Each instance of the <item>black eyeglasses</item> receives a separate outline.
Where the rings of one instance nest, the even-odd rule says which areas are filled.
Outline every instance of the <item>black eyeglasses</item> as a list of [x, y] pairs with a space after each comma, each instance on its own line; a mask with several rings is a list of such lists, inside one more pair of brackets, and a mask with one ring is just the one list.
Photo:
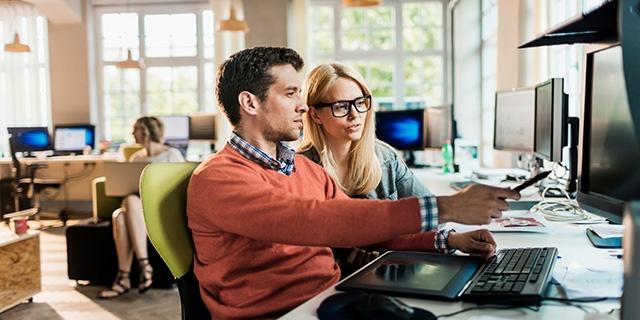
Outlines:
[[348, 115], [351, 110], [352, 105], [358, 113], [365, 113], [370, 110], [371, 106], [371, 95], [366, 95], [352, 100], [342, 100], [329, 103], [319, 103], [313, 106], [317, 109], [327, 107], [331, 107], [332, 113], [334, 117], [344, 117]]

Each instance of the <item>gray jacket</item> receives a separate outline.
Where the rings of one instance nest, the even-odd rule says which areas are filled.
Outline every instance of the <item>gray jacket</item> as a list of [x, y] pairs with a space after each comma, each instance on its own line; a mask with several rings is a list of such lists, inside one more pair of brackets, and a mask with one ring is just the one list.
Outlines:
[[[375, 189], [366, 194], [366, 198], [375, 199], [387, 199], [396, 200], [400, 198], [413, 196], [420, 197], [427, 196], [433, 194], [421, 183], [420, 183], [413, 173], [398, 155], [395, 149], [380, 140], [376, 140], [375, 151], [379, 161], [380, 161], [382, 170], [381, 181]], [[315, 162], [322, 165], [318, 154], [314, 147], [301, 153], [303, 155]]]

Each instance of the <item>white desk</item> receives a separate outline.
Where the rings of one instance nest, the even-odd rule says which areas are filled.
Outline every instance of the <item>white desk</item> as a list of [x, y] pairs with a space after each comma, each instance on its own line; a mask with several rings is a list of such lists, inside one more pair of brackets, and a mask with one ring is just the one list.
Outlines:
[[[606, 249], [597, 249], [591, 245], [585, 234], [585, 226], [579, 226], [561, 222], [548, 222], [548, 233], [494, 233], [499, 248], [534, 247], [549, 246], [558, 248], [558, 253], [562, 260], [569, 261], [575, 261], [584, 266], [590, 266], [605, 260], [614, 265], [621, 266], [622, 260], [610, 257]], [[584, 319], [585, 312], [575, 307], [561, 305], [556, 302], [546, 301], [537, 313], [526, 308], [521, 308], [506, 310], [475, 310], [463, 313], [446, 319], [468, 319], [474, 316], [483, 315], [490, 315], [503, 318], [534, 319]], [[446, 195], [455, 193], [455, 191], [449, 188], [449, 181], [462, 180], [460, 175], [447, 175], [431, 170], [415, 170], [417, 177], [437, 195]], [[446, 302], [408, 298], [401, 298], [405, 303], [431, 311], [436, 315], [446, 314], [475, 306], [475, 304], [459, 302]], [[316, 309], [325, 298], [337, 292], [334, 288], [330, 288], [285, 315], [281, 319], [301, 320], [308, 319], [316, 319]], [[588, 306], [598, 309], [600, 313], [605, 313], [612, 309], [620, 308], [620, 301], [608, 300], [603, 302], [589, 303]], [[594, 295], [597, 296], [597, 289], [594, 287]]]

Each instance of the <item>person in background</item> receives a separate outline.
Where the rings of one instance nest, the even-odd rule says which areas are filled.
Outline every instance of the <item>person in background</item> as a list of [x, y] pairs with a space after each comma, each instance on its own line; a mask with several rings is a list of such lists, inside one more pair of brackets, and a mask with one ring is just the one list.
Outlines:
[[[144, 220], [141, 201], [138, 194], [132, 194], [125, 197], [120, 208], [114, 211], [112, 218], [113, 234], [117, 256], [119, 270], [113, 284], [99, 292], [98, 297], [104, 299], [117, 298], [131, 289], [131, 283], [129, 275], [134, 253], [140, 268], [140, 279], [138, 289], [140, 293], [146, 292], [152, 286], [153, 269], [149, 262], [147, 246], [147, 232]], [[157, 117], [145, 116], [136, 120], [133, 129], [133, 135], [136, 143], [141, 144], [144, 148], [136, 152], [128, 159], [132, 162], [181, 162], [185, 161], [180, 151], [164, 144], [164, 125]]]
[[193, 172], [187, 189], [187, 217], [194, 244], [194, 272], [199, 282], [201, 298], [215, 319], [275, 318], [335, 284], [340, 279], [340, 270], [329, 247], [359, 247], [384, 242], [403, 236], [435, 229], [438, 224], [454, 221], [467, 224], [485, 224], [508, 208], [505, 198], [519, 198], [519, 193], [510, 189], [489, 187], [470, 187], [463, 193], [442, 197], [409, 197], [396, 200], [350, 199], [322, 168], [305, 157], [295, 153], [285, 142], [298, 140], [303, 127], [302, 116], [308, 109], [302, 98], [298, 72], [303, 66], [303, 59], [291, 48], [255, 47], [234, 54], [219, 67], [216, 88], [219, 102], [234, 129], [228, 142], [219, 152], [203, 161]]
[[[303, 97], [310, 110], [303, 115], [304, 131], [303, 139], [298, 149], [300, 153], [323, 167], [344, 193], [355, 198], [384, 199], [396, 200], [402, 198], [432, 196], [430, 191], [422, 185], [392, 147], [375, 138], [375, 113], [372, 109], [372, 95], [362, 76], [350, 67], [337, 63], [317, 65], [309, 74], [303, 86]], [[333, 248], [334, 255], [344, 277], [368, 263], [382, 251], [390, 249], [397, 250], [418, 250], [448, 253], [458, 250], [474, 255], [489, 257], [495, 254], [495, 242], [489, 230], [480, 230], [464, 233], [457, 233], [449, 228], [440, 230], [404, 236], [367, 248]]]

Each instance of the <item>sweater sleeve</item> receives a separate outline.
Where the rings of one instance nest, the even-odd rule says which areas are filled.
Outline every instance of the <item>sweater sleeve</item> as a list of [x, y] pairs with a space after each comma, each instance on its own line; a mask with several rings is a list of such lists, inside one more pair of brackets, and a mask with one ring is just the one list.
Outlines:
[[418, 198], [408, 198], [396, 201], [384, 200], [350, 199], [343, 197], [337, 188], [331, 186], [331, 179], [324, 179], [326, 198], [295, 196], [276, 188], [262, 178], [259, 170], [250, 168], [240, 163], [233, 163], [220, 170], [210, 167], [194, 174], [189, 185], [188, 202], [189, 224], [193, 232], [205, 235], [217, 231], [211, 229], [212, 225], [222, 231], [261, 241], [295, 245], [318, 246], [364, 246], [389, 240], [404, 235], [421, 232], [421, 225]]

